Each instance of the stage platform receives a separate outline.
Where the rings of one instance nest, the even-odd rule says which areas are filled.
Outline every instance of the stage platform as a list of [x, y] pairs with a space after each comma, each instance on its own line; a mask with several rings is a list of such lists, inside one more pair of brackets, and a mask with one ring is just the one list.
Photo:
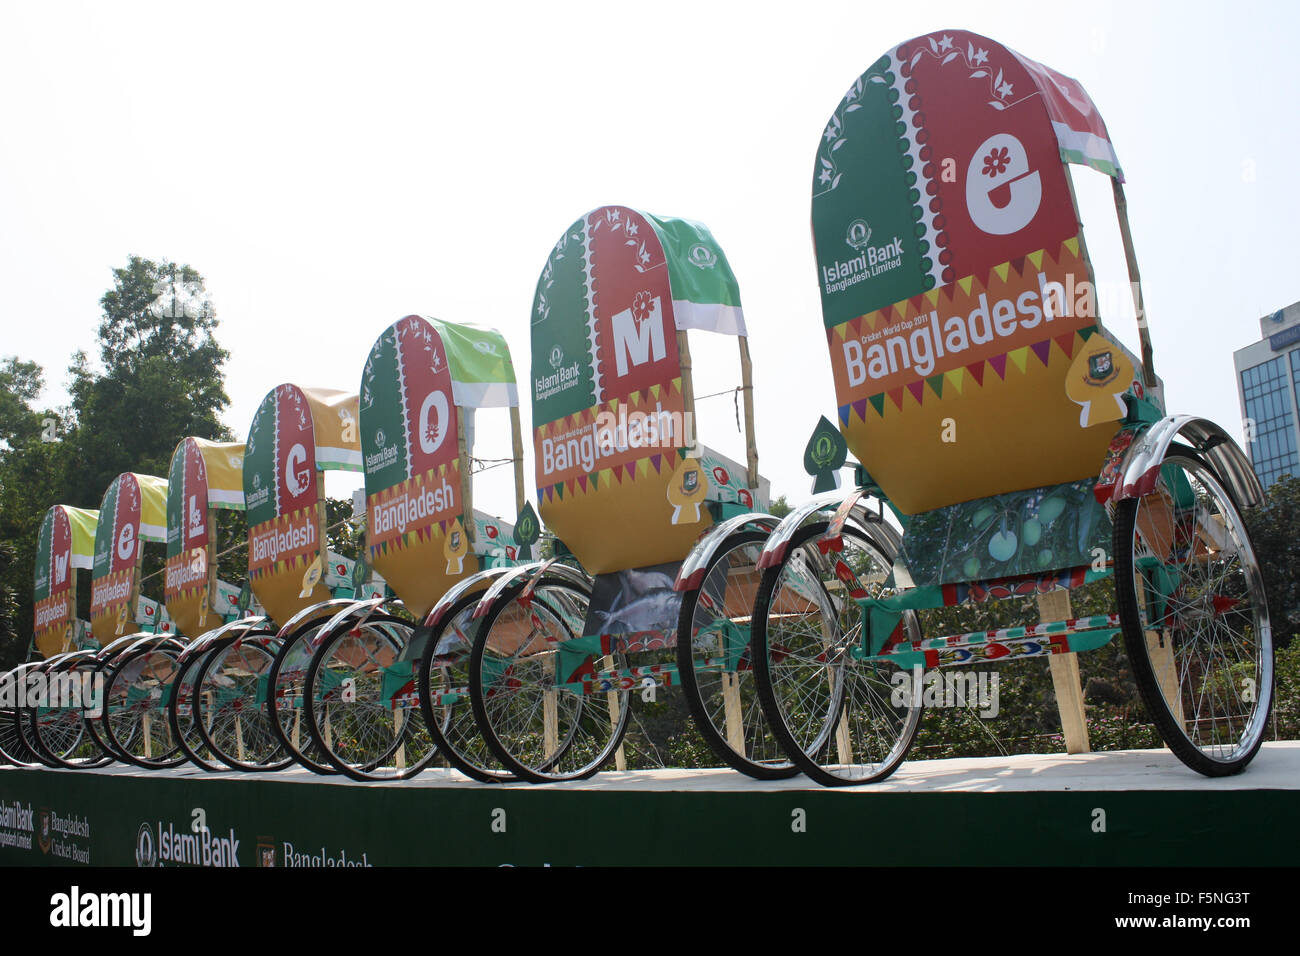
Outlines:
[[1266, 743], [1246, 773], [1213, 780], [1190, 771], [1166, 750], [908, 762], [884, 784], [827, 790], [802, 777], [764, 784], [727, 770], [607, 772], [577, 783], [483, 785], [450, 771], [431, 770], [410, 781], [368, 785], [296, 770], [272, 774], [207, 773], [189, 768], [154, 773], [115, 766], [90, 772], [0, 768], [0, 865], [152, 865], [233, 863], [240, 866], [547, 865], [1294, 865], [1300, 858], [1300, 741]]

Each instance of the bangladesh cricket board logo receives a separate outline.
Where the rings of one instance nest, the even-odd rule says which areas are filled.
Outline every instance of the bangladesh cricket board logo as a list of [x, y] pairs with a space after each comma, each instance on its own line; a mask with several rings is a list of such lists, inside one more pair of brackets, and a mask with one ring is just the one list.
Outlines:
[[40, 828], [38, 840], [39, 847], [42, 853], [49, 854], [52, 845], [50, 815], [50, 811], [43, 808], [40, 812]]
[[1114, 380], [1118, 376], [1118, 371], [1114, 366], [1113, 353], [1109, 350], [1089, 356], [1088, 373], [1088, 384], [1095, 386], [1102, 386]]
[[856, 219], [849, 225], [846, 235], [846, 243], [854, 249], [860, 251], [866, 247], [870, 241], [872, 235], [872, 231], [866, 220]]

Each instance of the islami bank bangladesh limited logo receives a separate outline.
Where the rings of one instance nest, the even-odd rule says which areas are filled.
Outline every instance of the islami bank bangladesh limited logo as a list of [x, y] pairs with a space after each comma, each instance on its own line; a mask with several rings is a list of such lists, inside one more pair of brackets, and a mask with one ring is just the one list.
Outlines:
[[559, 345], [555, 345], [551, 350], [549, 356], [549, 363], [553, 369], [557, 369], [564, 363], [564, 353]]
[[850, 224], [846, 233], [846, 243], [851, 247], [859, 252], [867, 246], [872, 236], [872, 231], [869, 225], [863, 219], [856, 219]]
[[157, 850], [152, 828], [148, 823], [142, 823], [137, 834], [135, 857], [137, 866], [143, 868], [151, 868], [157, 866]]
[[703, 244], [696, 244], [689, 250], [689, 259], [692, 264], [701, 269], [710, 269], [717, 263], [717, 257], [713, 250]]

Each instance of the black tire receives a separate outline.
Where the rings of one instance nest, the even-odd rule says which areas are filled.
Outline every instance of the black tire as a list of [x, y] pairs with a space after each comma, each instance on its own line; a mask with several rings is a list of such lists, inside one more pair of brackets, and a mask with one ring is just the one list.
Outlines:
[[[828, 530], [828, 521], [819, 521], [801, 528], [793, 537], [783, 562], [765, 571], [755, 600], [752, 633], [755, 674], [762, 704], [770, 726], [793, 763], [812, 779], [826, 786], [860, 785], [886, 779], [903, 762], [916, 736], [922, 709], [919, 703], [894, 704], [892, 676], [900, 670], [892, 664], [858, 660], [849, 652], [856, 644], [855, 630], [860, 626], [860, 610], [848, 596], [837, 601], [820, 577], [829, 571], [813, 540]], [[847, 523], [842, 532], [844, 543], [840, 558], [853, 547], [849, 560], [865, 562], [854, 574], [869, 570], [880, 580], [891, 570], [897, 548], [896, 535], [886, 525], [873, 525], [869, 534]], [[804, 634], [798, 634], [799, 620], [816, 613], [817, 628], [803, 625]], [[798, 589], [783, 586], [788, 576], [804, 574]], [[915, 614], [909, 611], [906, 625], [919, 637]]]
[[1184, 764], [1203, 775], [1217, 777], [1241, 773], [1263, 743], [1273, 696], [1273, 643], [1262, 575], [1238, 507], [1213, 469], [1189, 448], [1174, 444], [1166, 454], [1156, 486], [1148, 495], [1119, 501], [1114, 522], [1115, 587], [1127, 652], [1145, 708], [1168, 746]]
[[[479, 782], [506, 782], [516, 779], [513, 773], [503, 768], [482, 737], [476, 721], [469, 693], [469, 665], [473, 650], [474, 623], [463, 620], [477, 604], [484, 592], [480, 591], [461, 598], [447, 612], [440, 627], [430, 634], [422, 652], [419, 667], [420, 703], [426, 725], [440, 752], [455, 769]], [[451, 703], [434, 704], [435, 695], [442, 699], [463, 689]]]
[[[786, 779], [800, 773], [769, 728], [758, 696], [752, 664], [752, 640], [746, 639], [742, 647], [737, 647], [735, 638], [748, 629], [742, 625], [739, 632], [710, 633], [712, 623], [723, 618], [707, 607], [716, 598], [707, 592], [720, 586], [735, 597], [735, 590], [727, 586], [736, 554], [755, 558], [769, 535], [763, 531], [740, 532], [727, 539], [708, 564], [699, 587], [683, 593], [679, 616], [676, 647], [678, 677], [696, 726], [717, 757], [734, 769], [758, 780]], [[724, 594], [723, 603], [729, 617], [749, 616], [753, 606], [732, 607]], [[726, 665], [706, 666], [705, 659], [737, 658], [735, 670], [726, 670]], [[727, 733], [730, 728], [732, 735], [743, 738], [743, 751], [736, 748]]]
[[[391, 652], [394, 665], [401, 660], [412, 639], [414, 628], [409, 622], [390, 614], [374, 614], [362, 624], [336, 630], [314, 653], [306, 675], [303, 698], [312, 704], [303, 708], [306, 724], [313, 740], [334, 768], [349, 778], [360, 781], [409, 779], [424, 770], [438, 755], [438, 748], [428, 733], [420, 705], [388, 708], [383, 695], [384, 659]], [[367, 661], [352, 672], [364, 680], [351, 702], [335, 698], [331, 715], [328, 709], [318, 710], [317, 701], [326, 701], [326, 693], [317, 694], [324, 672], [339, 673], [331, 664], [346, 641], [375, 640], [373, 649], [365, 651]], [[332, 731], [326, 738], [323, 715], [331, 718]], [[355, 747], [347, 747], [340, 740], [355, 740]], [[412, 666], [411, 681], [418, 682], [418, 673]], [[399, 712], [402, 716], [401, 727], [396, 726]], [[340, 731], [340, 722], [343, 730], [355, 731], [355, 735]]]
[[[546, 738], [545, 697], [557, 645], [577, 637], [565, 617], [573, 618], [581, 628], [578, 601], [584, 614], [590, 595], [566, 580], [543, 577], [534, 590], [530, 609], [517, 602], [524, 586], [522, 582], [507, 589], [493, 604], [476, 631], [470, 665], [469, 694], [480, 733], [500, 762], [523, 781], [542, 783], [589, 778], [601, 769], [624, 739], [630, 718], [630, 693], [626, 690], [584, 695], [555, 691], [556, 733], [554, 744]], [[524, 644], [509, 654], [497, 651], [490, 637], [499, 624], [508, 629], [516, 618], [536, 612], [547, 634], [539, 637], [534, 626]], [[511, 723], [506, 720], [504, 710], [523, 702], [524, 720]], [[521, 697], [521, 687], [535, 699], [541, 688], [542, 725], [538, 726], [538, 704]], [[559, 727], [559, 701], [563, 701], [568, 711], [562, 734]], [[609, 656], [625, 664], [626, 656], [621, 652]], [[617, 720], [611, 720], [612, 707], [618, 707]], [[484, 667], [489, 657], [493, 665]]]
[[[191, 704], [192, 726], [211, 755], [231, 770], [278, 772], [295, 762], [272, 730], [269, 703], [263, 707], [249, 706], [249, 692], [256, 693], [257, 671], [252, 669], [260, 664], [268, 673], [274, 658], [274, 649], [269, 650], [260, 642], [273, 635], [268, 632], [245, 632], [238, 637], [220, 640], [204, 655], [195, 673]], [[218, 683], [234, 684], [236, 679], [224, 673], [229, 656], [237, 650], [243, 661], [252, 661], [252, 667], [237, 668], [238, 681], [233, 694], [224, 706], [214, 708], [207, 705], [209, 689]], [[246, 750], [242, 758], [235, 744], [226, 738], [227, 726], [231, 721]], [[242, 730], [246, 724], [248, 728], [247, 735]]]

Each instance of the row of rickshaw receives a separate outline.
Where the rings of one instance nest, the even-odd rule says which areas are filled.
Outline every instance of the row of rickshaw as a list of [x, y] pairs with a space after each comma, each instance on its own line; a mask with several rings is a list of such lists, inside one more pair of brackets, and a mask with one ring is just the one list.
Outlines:
[[[103, 646], [52, 653], [9, 674], [102, 678], [102, 706], [13, 706], [0, 717], [0, 754], [13, 763], [85, 768], [109, 764], [269, 772], [295, 767], [362, 780], [400, 780], [441, 765], [480, 781], [561, 782], [628, 765], [623, 742], [639, 698], [679, 688], [718, 762], [763, 781], [805, 774], [826, 786], [881, 781], [901, 764], [919, 731], [923, 672], [1093, 650], [1121, 635], [1147, 715], [1182, 763], [1211, 777], [1242, 771], [1262, 743], [1273, 694], [1272, 641], [1262, 577], [1242, 515], [1264, 495], [1246, 455], [1219, 425], [1167, 411], [1153, 360], [1119, 164], [1096, 106], [1077, 82], [975, 33], [941, 30], [893, 47], [849, 87], [819, 139], [812, 203], [813, 239], [839, 422], [822, 420], [803, 452], [815, 495], [778, 518], [758, 466], [747, 331], [734, 272], [712, 233], [700, 223], [604, 205], [571, 224], [549, 252], [530, 315], [535, 509], [526, 499], [515, 371], [503, 336], [477, 327], [408, 315], [379, 336], [354, 395], [280, 385], [267, 396], [241, 453], [242, 478], [219, 506], [247, 509], [250, 594], [236, 614], [213, 605], [215, 540], [188, 551], [185, 536], [209, 517], [183, 494], [156, 538], [195, 582], [175, 618], [184, 633], [122, 633], [131, 610], [102, 613]], [[1103, 328], [1069, 166], [1087, 166], [1110, 178], [1138, 324], [1139, 355]], [[321, 475], [336, 466], [365, 472], [366, 566], [384, 579], [375, 596], [327, 586]], [[692, 430], [696, 390], [687, 330], [736, 336], [741, 383], [710, 367], [701, 380], [744, 399], [746, 453], [740, 464], [702, 445]], [[492, 407], [509, 410], [517, 513], [513, 526], [473, 509], [474, 436]], [[1039, 599], [1040, 621], [998, 630], [925, 635], [919, 611], [1015, 597]], [[1116, 588], [1114, 612], [1074, 618], [1069, 590], [1108, 577]], [[106, 550], [123, 540], [118, 499], [94, 558], [113, 576]], [[213, 475], [215, 444], [193, 443]], [[837, 475], [852, 464], [855, 487], [841, 491]], [[174, 465], [172, 483], [202, 489]]]

